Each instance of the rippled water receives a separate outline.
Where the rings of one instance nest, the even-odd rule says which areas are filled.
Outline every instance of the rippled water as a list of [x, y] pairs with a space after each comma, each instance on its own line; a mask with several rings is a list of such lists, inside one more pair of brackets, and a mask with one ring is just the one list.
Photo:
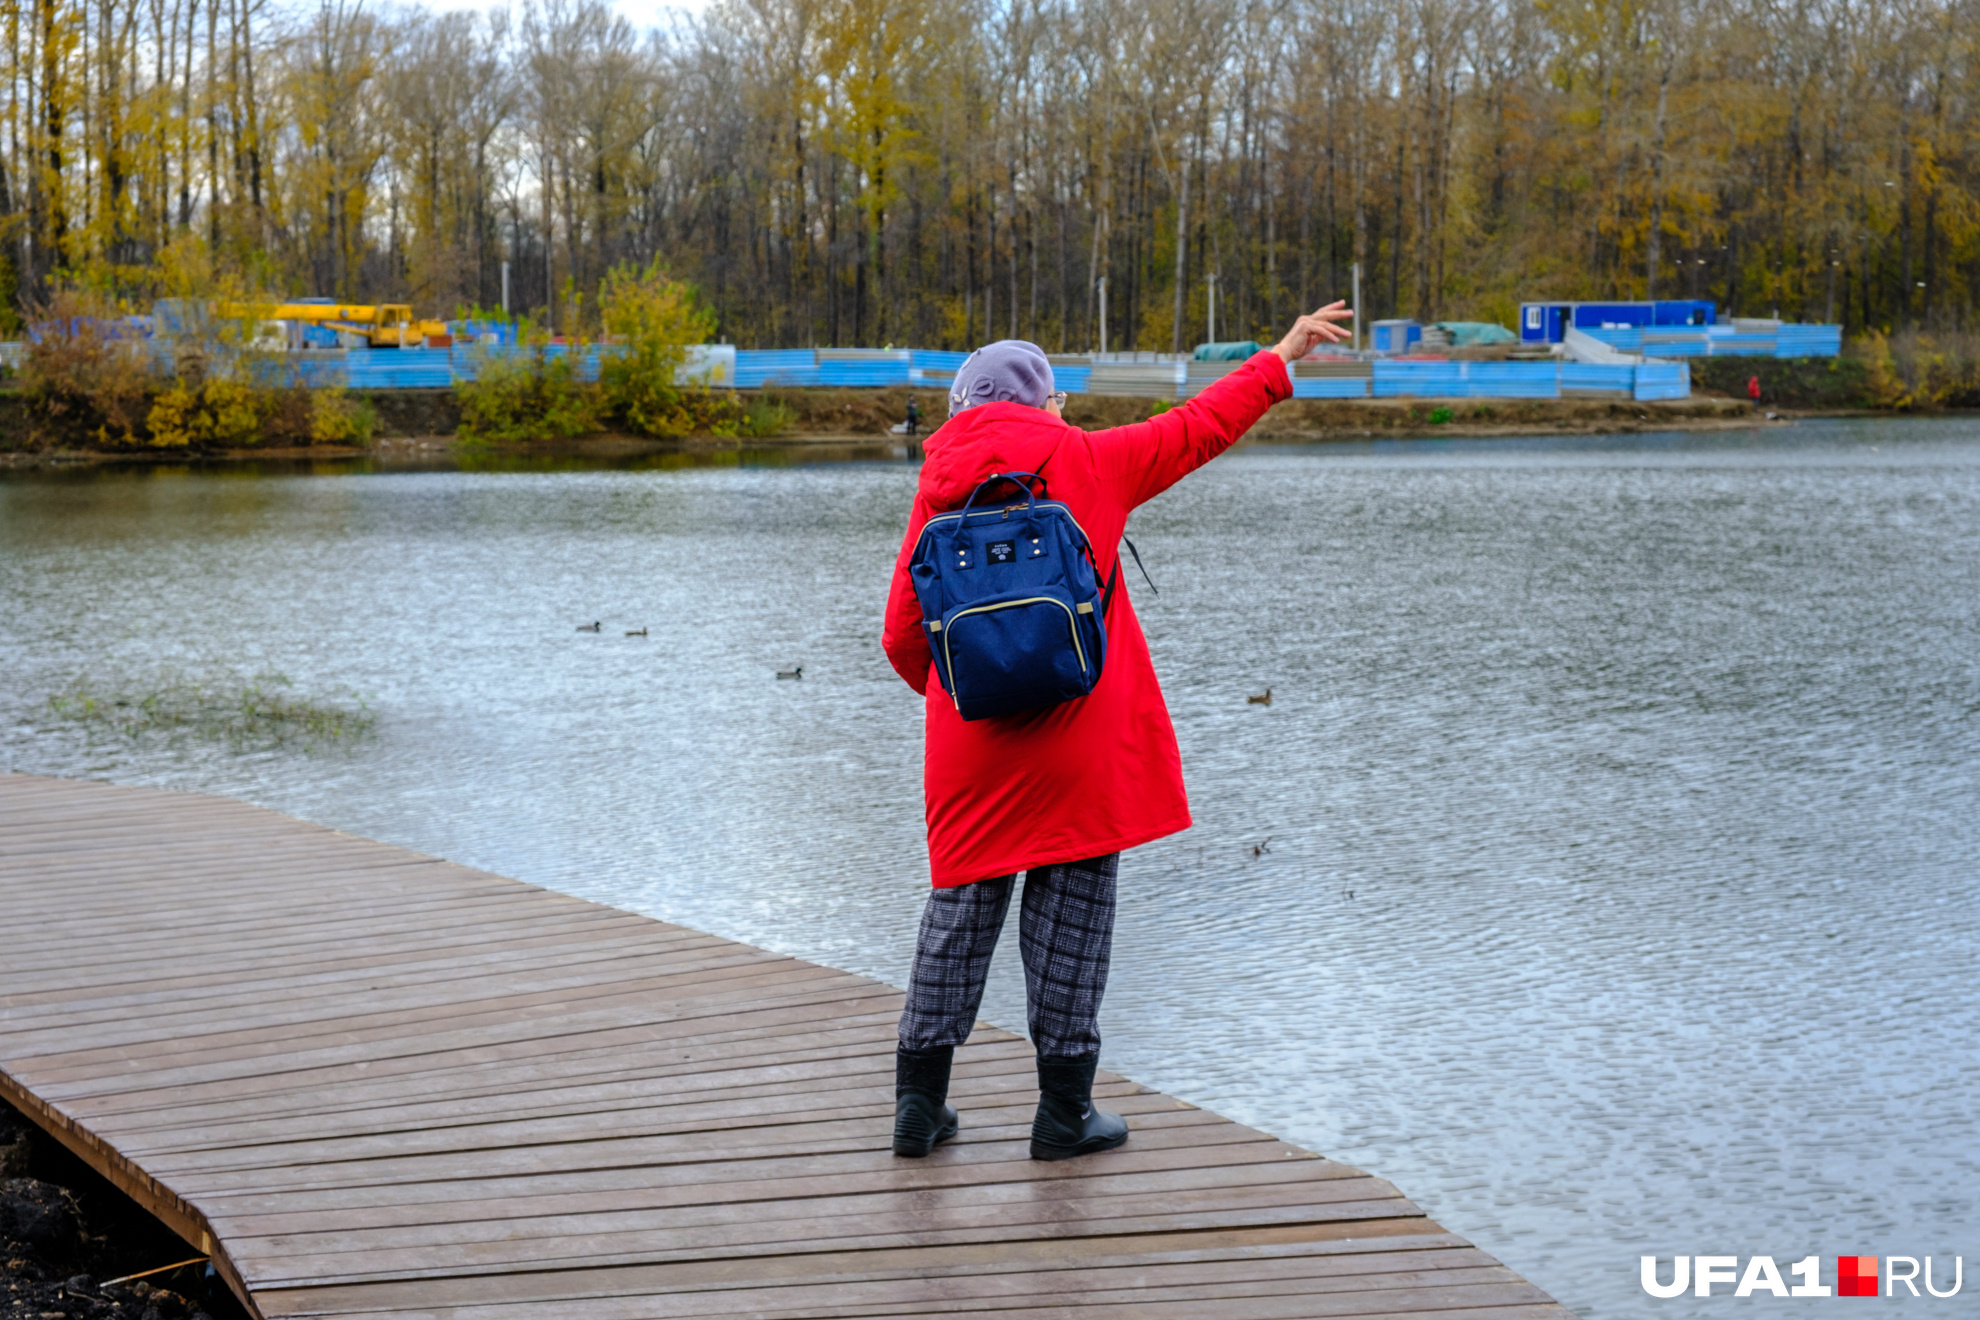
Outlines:
[[[1649, 1303], [1635, 1281], [1639, 1253], [1980, 1256], [1980, 994], [1974, 982], [1980, 867], [1980, 425], [1813, 423], [1763, 436], [1238, 451], [1138, 513], [1133, 528], [1162, 592], [1136, 594], [1182, 742], [1197, 828], [1129, 855], [1105, 1026], [1109, 1066], [1376, 1172], [1589, 1318], [1703, 1310], [1707, 1302]], [[887, 463], [658, 471], [89, 474], [0, 480], [0, 765], [232, 794], [339, 827], [883, 978], [903, 980], [927, 873], [919, 829], [919, 705], [879, 654], [877, 618], [915, 471]], [[46, 699], [83, 675], [101, 687], [279, 669], [302, 695], [367, 694], [377, 732], [346, 750], [122, 741], [62, 722]], [[1007, 951], [985, 1016], [1022, 1028], [1022, 987]], [[1933, 1314], [1980, 1314], [1974, 1282]]]

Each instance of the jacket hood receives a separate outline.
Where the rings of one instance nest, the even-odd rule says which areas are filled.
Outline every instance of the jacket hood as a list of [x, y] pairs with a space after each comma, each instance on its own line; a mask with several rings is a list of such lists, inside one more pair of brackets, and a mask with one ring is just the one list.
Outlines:
[[957, 415], [929, 436], [925, 446], [926, 457], [920, 472], [919, 491], [934, 507], [948, 509], [960, 506], [983, 480], [995, 472], [1039, 472], [1074, 427], [1043, 409], [1007, 402], [978, 405]]

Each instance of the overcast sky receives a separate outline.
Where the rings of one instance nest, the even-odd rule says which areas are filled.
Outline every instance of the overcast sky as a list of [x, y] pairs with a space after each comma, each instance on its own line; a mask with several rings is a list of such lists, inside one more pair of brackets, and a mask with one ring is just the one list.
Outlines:
[[[669, 9], [697, 16], [706, 9], [709, 0], [612, 0], [614, 9], [625, 16], [639, 29], [663, 26]], [[426, 0], [435, 9], [480, 9], [489, 7], [487, 0]], [[524, 0], [513, 0], [513, 7], [519, 11]]]

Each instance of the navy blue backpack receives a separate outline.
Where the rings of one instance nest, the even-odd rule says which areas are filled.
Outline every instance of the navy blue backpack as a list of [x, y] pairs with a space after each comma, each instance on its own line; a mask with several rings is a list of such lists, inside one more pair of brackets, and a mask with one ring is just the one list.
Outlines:
[[[964, 720], [976, 720], [1059, 704], [1089, 694], [1101, 676], [1106, 650], [1105, 614], [1114, 583], [1101, 590], [1089, 540], [1065, 504], [1040, 498], [1045, 482], [1033, 473], [999, 473], [980, 483], [962, 508], [928, 519], [911, 562], [912, 579], [939, 679]], [[1005, 483], [1016, 484], [1022, 496], [995, 506], [975, 506], [985, 490]]]

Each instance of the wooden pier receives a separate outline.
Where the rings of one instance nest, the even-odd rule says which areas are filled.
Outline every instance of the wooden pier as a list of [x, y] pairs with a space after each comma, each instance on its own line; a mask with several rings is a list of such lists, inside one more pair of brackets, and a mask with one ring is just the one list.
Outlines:
[[1035, 1087], [1030, 1048], [1013, 1034], [982, 1027], [958, 1053], [953, 1098], [964, 1116], [961, 1137], [920, 1162], [891, 1156], [892, 1050], [900, 994], [886, 985], [218, 798], [0, 774], [0, 1093], [184, 1236], [260, 1317], [377, 1316], [384, 1320], [684, 1320], [688, 1317], [891, 1317], [978, 1313], [1071, 1320], [1434, 1316], [1441, 1320], [1572, 1320], [1542, 1292], [1427, 1217], [1388, 1183], [1107, 1073], [1097, 1091], [1134, 1129], [1122, 1151], [1051, 1165], [1026, 1158]]

